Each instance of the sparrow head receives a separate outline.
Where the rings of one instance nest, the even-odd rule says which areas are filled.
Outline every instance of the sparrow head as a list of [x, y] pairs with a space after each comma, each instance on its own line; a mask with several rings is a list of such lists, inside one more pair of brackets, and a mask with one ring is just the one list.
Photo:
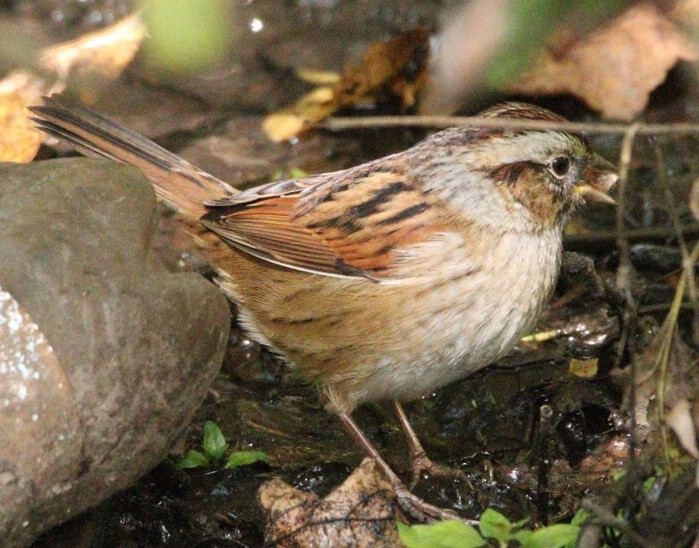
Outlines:
[[[449, 200], [465, 211], [470, 207], [481, 207], [491, 210], [490, 217], [510, 215], [527, 221], [526, 225], [532, 229], [562, 227], [575, 205], [583, 203], [585, 199], [615, 203], [607, 193], [618, 178], [615, 167], [592, 151], [588, 142], [581, 136], [558, 130], [503, 128], [451, 128], [429, 138], [440, 144], [435, 165], [439, 165], [445, 154], [451, 157], [458, 156], [458, 161], [452, 163], [465, 167], [460, 188], [452, 188]], [[510, 118], [516, 120], [534, 120], [565, 122], [564, 118], [546, 109], [522, 103], [504, 103], [484, 111], [480, 116], [487, 118]], [[490, 204], [474, 205], [476, 199], [491, 200]], [[495, 194], [482, 187], [494, 185], [499, 191]]]

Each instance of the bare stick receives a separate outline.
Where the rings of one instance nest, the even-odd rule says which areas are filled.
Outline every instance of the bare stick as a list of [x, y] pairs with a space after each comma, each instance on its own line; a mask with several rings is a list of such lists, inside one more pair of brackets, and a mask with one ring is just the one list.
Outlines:
[[636, 128], [632, 131], [638, 135], [682, 134], [699, 133], [699, 123], [689, 123], [646, 124], [637, 122], [632, 124], [614, 123], [597, 123], [561, 122], [534, 120], [525, 120], [455, 116], [375, 116], [353, 118], [331, 117], [318, 126], [333, 131], [364, 128], [389, 127], [434, 127], [473, 126], [491, 128], [557, 130], [578, 133], [613, 134], [628, 134], [631, 127]]

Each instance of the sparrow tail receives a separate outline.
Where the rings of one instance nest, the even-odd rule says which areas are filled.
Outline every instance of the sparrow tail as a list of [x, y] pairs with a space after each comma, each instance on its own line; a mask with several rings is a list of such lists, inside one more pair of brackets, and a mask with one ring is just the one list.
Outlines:
[[139, 134], [114, 122], [91, 110], [76, 106], [67, 107], [54, 98], [45, 98], [43, 105], [29, 108], [36, 115], [33, 119], [41, 130], [69, 144], [86, 156], [107, 158], [137, 167], [149, 179], [159, 197], [177, 211], [187, 216], [198, 219], [208, 211], [204, 204], [205, 200], [218, 199], [238, 192], [235, 188], [205, 172]]

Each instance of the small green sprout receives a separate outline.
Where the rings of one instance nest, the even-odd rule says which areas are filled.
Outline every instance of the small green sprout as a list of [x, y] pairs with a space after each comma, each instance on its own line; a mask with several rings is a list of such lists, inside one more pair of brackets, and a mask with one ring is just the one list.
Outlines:
[[[203, 452], [192, 449], [188, 451], [182, 459], [177, 462], [177, 467], [182, 469], [214, 466], [220, 463], [224, 458], [229, 446], [220, 428], [214, 422], [206, 420], [204, 427], [204, 431], [202, 445]], [[224, 468], [231, 469], [252, 464], [259, 461], [268, 462], [268, 457], [263, 451], [246, 450], [241, 451], [235, 451], [230, 454], [226, 460]]]
[[582, 525], [588, 514], [577, 515], [571, 524], [555, 524], [533, 531], [522, 527], [529, 521], [527, 518], [513, 523], [500, 513], [492, 509], [486, 509], [479, 522], [478, 529], [456, 520], [444, 521], [429, 525], [417, 525], [409, 526], [398, 522], [398, 529], [401, 540], [407, 548], [477, 548], [485, 546], [496, 546], [502, 548], [510, 546], [520, 546], [526, 548], [574, 548]]

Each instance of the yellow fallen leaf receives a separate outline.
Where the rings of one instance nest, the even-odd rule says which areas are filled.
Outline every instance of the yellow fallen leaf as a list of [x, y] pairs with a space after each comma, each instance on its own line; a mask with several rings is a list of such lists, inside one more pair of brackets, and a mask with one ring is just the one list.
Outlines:
[[568, 372], [581, 378], [591, 378], [595, 377], [598, 371], [598, 357], [585, 360], [571, 359], [568, 368]]
[[551, 330], [547, 331], [535, 333], [525, 336], [520, 339], [522, 343], [531, 343], [540, 344], [554, 339], [561, 335], [560, 330]]
[[334, 85], [341, 79], [341, 75], [336, 72], [316, 70], [300, 68], [296, 72], [296, 76], [302, 81], [321, 86]]
[[266, 116], [262, 123], [263, 130], [268, 138], [276, 143], [292, 138], [309, 126], [322, 120], [334, 110], [335, 106], [333, 102], [333, 89], [329, 87], [319, 87], [307, 94], [290, 108]]
[[44, 138], [44, 134], [35, 129], [29, 118], [30, 114], [26, 107], [40, 104], [43, 96], [63, 91], [71, 78], [88, 75], [92, 84], [84, 89], [93, 90], [96, 76], [101, 83], [109, 82], [117, 77], [134, 56], [145, 34], [145, 30], [138, 14], [134, 14], [113, 25], [71, 41], [49, 47], [41, 52], [37, 67], [14, 71], [0, 81], [0, 161], [28, 162], [33, 159]]
[[399, 104], [402, 111], [415, 105], [417, 94], [427, 81], [427, 63], [429, 52], [429, 33], [424, 29], [416, 29], [401, 34], [386, 41], [374, 43], [368, 47], [359, 64], [346, 66], [340, 76], [336, 73], [301, 69], [297, 72], [299, 78], [324, 84], [292, 105], [265, 118], [262, 127], [268, 138], [276, 142], [288, 139], [329, 116], [339, 108], [350, 107], [365, 103], [376, 104], [388, 99]]
[[26, 106], [39, 103], [45, 91], [43, 81], [24, 71], [15, 71], [6, 76], [0, 83], [0, 161], [27, 163], [33, 159], [44, 138], [43, 134], [35, 128], [33, 123], [29, 119]]
[[75, 72], [88, 70], [93, 74], [97, 73], [107, 79], [113, 79], [120, 75], [125, 66], [131, 61], [138, 50], [145, 35], [145, 29], [139, 13], [135, 13], [103, 29], [82, 36], [76, 39], [49, 47], [40, 54], [40, 64], [45, 68], [55, 73], [59, 80], [65, 82]]

